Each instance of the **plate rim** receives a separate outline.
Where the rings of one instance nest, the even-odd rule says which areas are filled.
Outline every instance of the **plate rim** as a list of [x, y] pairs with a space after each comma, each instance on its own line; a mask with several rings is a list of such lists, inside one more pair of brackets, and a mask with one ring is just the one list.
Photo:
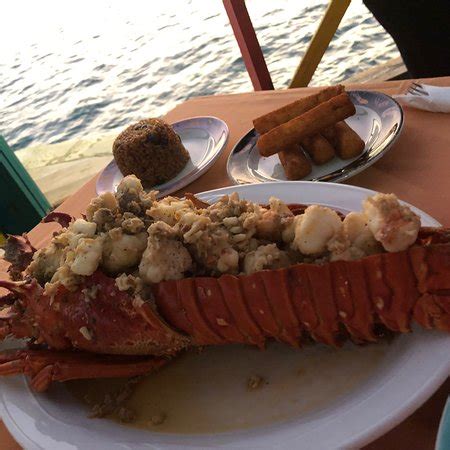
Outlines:
[[[283, 182], [302, 181], [324, 182], [335, 183], [344, 181], [360, 173], [368, 168], [384, 156], [392, 147], [402, 133], [405, 120], [403, 109], [398, 101], [391, 96], [382, 92], [374, 90], [365, 90], [357, 89], [355, 90], [348, 90], [347, 93], [352, 94], [365, 93], [376, 94], [386, 98], [395, 104], [400, 114], [399, 126], [390, 141], [385, 144], [379, 153], [372, 158], [366, 164], [349, 171], [345, 171], [331, 180], [319, 179], [329, 175], [324, 175], [318, 179], [312, 180], [276, 180], [264, 181], [253, 177], [253, 183]], [[234, 155], [237, 146], [252, 133], [257, 132], [253, 126], [246, 133], [241, 136], [233, 147], [228, 156], [226, 164], [227, 177], [236, 185], [249, 184], [247, 183], [241, 183], [231, 175], [231, 160]]]
[[[208, 171], [217, 160], [225, 149], [228, 142], [230, 132], [227, 123], [222, 119], [215, 116], [200, 115], [186, 118], [170, 123], [168, 122], [170, 126], [175, 126], [185, 122], [198, 119], [205, 120], [213, 120], [222, 125], [225, 135], [225, 139], [220, 147], [216, 142], [214, 147], [215, 152], [210, 160], [200, 169], [196, 171], [196, 167], [179, 180], [174, 185], [170, 186], [171, 180], [158, 186], [154, 186], [148, 189], [159, 190], [159, 197], [169, 195], [174, 192], [181, 189], [194, 181]], [[96, 194], [100, 195], [107, 192], [113, 192], [101, 189], [99, 185], [104, 174], [110, 171], [115, 167], [119, 170], [113, 156], [111, 161], [104, 167], [97, 177], [95, 185]], [[166, 183], [170, 183], [166, 188], [161, 189]]]
[[[335, 189], [339, 189], [359, 192], [368, 196], [373, 195], [379, 192], [368, 188], [334, 182], [323, 182], [304, 180], [294, 180], [290, 181], [286, 180], [282, 180], [278, 181], [275, 181], [259, 183], [245, 183], [217, 188], [201, 192], [195, 195], [204, 200], [208, 195], [215, 194], [213, 195], [220, 194], [223, 190], [225, 196], [226, 195], [225, 191], [232, 190], [244, 190], [249, 188], [254, 189], [258, 189], [262, 186], [272, 186], [276, 189], [285, 186], [290, 189], [297, 185], [299, 186], [303, 186], [307, 185], [316, 188]], [[430, 222], [434, 222], [437, 227], [442, 226], [442, 224], [426, 212], [403, 200], [399, 199], [401, 203], [409, 207], [414, 211], [419, 213]]]

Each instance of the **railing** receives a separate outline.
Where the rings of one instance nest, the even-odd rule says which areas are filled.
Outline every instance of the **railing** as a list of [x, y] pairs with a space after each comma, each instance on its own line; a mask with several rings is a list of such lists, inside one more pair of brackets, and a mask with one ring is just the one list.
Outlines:
[[[245, 4], [245, 0], [223, 0], [224, 5], [248, 72], [255, 90], [270, 90], [275, 89], [254, 29]], [[289, 87], [291, 88], [307, 86], [331, 41], [349, 5], [352, 0], [331, 0], [319, 26], [308, 47], [294, 75]]]

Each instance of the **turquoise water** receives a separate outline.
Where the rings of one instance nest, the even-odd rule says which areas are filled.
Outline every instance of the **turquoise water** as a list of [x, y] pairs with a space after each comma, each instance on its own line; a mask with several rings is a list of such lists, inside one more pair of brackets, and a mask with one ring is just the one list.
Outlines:
[[[129, 0], [125, 2], [82, 0], [75, 2], [44, 0], [34, 1], [16, 0], [2, 5], [2, 18], [0, 56], [0, 132], [15, 150], [39, 143], [55, 143], [94, 132], [104, 132], [120, 128], [141, 118], [160, 115], [192, 96], [251, 91], [252, 87], [221, 0], [168, 0], [164, 2]], [[328, 1], [247, 0], [247, 6], [276, 88], [286, 88], [327, 5]], [[337, 83], [357, 72], [399, 55], [393, 42], [360, 1], [353, 1], [311, 83], [316, 85]]]

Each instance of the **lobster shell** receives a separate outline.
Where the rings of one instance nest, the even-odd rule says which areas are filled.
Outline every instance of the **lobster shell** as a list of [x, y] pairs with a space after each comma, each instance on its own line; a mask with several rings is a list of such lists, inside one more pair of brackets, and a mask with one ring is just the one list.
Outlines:
[[380, 329], [403, 333], [410, 332], [412, 319], [424, 327], [450, 332], [450, 230], [422, 228], [414, 246], [402, 252], [377, 254], [353, 261], [338, 261], [321, 264], [297, 264], [283, 269], [265, 270], [248, 275], [224, 275], [220, 277], [195, 277], [161, 282], [150, 286], [145, 299], [120, 290], [113, 279], [99, 270], [90, 276], [85, 277], [74, 292], [61, 285], [52, 293], [45, 292], [35, 279], [16, 282], [0, 280], [0, 286], [8, 289], [14, 294], [3, 298], [4, 307], [0, 314], [0, 335], [32, 338], [54, 350], [78, 349], [94, 353], [126, 355], [172, 355], [191, 345], [214, 345], [241, 343], [264, 347], [266, 339], [274, 339], [298, 347], [307, 339], [338, 347], [347, 337], [358, 343], [377, 341]]
[[189, 345], [189, 338], [178, 333], [165, 323], [153, 308], [151, 304], [140, 297], [134, 297], [118, 289], [114, 279], [97, 270], [93, 275], [84, 278], [83, 283], [73, 292], [61, 285], [52, 293], [45, 293], [34, 279], [18, 282], [0, 280], [0, 287], [5, 287], [16, 295], [18, 301], [0, 312], [0, 320], [4, 319], [0, 331], [3, 336], [11, 334], [19, 338], [35, 338], [37, 344], [45, 344], [50, 348], [56, 350], [69, 350], [74, 348], [94, 353], [125, 355], [172, 355]]
[[410, 331], [412, 319], [424, 327], [450, 332], [450, 236], [447, 230], [433, 229], [422, 229], [416, 245], [403, 252], [377, 254], [353, 261], [337, 261], [324, 264], [298, 264], [284, 269], [266, 270], [249, 275], [224, 275], [218, 278], [202, 277], [165, 281], [153, 285], [152, 289], [158, 312], [168, 324], [192, 338], [192, 343], [196, 345], [212, 345], [232, 343], [247, 343], [262, 347], [268, 337], [298, 347], [306, 336], [328, 345], [339, 346], [345, 336], [358, 343], [377, 341], [376, 329], [380, 323], [390, 331], [405, 333]]

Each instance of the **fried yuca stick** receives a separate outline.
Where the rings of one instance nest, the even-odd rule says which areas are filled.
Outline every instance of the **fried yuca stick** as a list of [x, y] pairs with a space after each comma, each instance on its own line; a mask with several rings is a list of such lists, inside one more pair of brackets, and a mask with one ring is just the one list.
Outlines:
[[288, 180], [298, 180], [304, 177], [310, 173], [312, 169], [311, 163], [305, 155], [299, 145], [296, 145], [289, 148], [280, 151], [278, 154], [280, 161], [284, 169], [286, 176]]
[[365, 143], [359, 136], [346, 122], [343, 121], [336, 124], [334, 128], [335, 134], [335, 148], [337, 153], [340, 158], [344, 159], [348, 159], [353, 158], [357, 156], [363, 151], [365, 147]]
[[302, 140], [301, 145], [306, 152], [308, 153], [315, 164], [320, 165], [324, 164], [329, 161], [335, 156], [335, 152], [333, 147], [325, 137], [320, 134], [316, 134], [311, 136], [306, 137]]
[[331, 145], [335, 148], [336, 144], [336, 135], [335, 126], [331, 126], [321, 130], [321, 134], [326, 138]]
[[299, 116], [291, 120], [276, 127], [259, 137], [257, 145], [262, 156], [269, 156], [274, 154], [283, 149], [289, 148], [300, 142], [307, 136], [317, 134], [321, 130], [334, 124], [356, 113], [355, 107], [346, 93], [342, 93], [319, 105]]
[[302, 114], [323, 102], [344, 92], [344, 86], [340, 85], [325, 88], [317, 93], [297, 100], [269, 113], [252, 120], [256, 130], [261, 135], [278, 126]]
[[[317, 93], [298, 100], [258, 118], [253, 121], [255, 128], [261, 135], [267, 132], [271, 129], [296, 117], [313, 108], [319, 104], [343, 92], [345, 88], [341, 85], [326, 88]], [[332, 145], [321, 135], [316, 135], [305, 138], [301, 143], [302, 147], [308, 152], [315, 164], [323, 164], [333, 158], [335, 153]]]

